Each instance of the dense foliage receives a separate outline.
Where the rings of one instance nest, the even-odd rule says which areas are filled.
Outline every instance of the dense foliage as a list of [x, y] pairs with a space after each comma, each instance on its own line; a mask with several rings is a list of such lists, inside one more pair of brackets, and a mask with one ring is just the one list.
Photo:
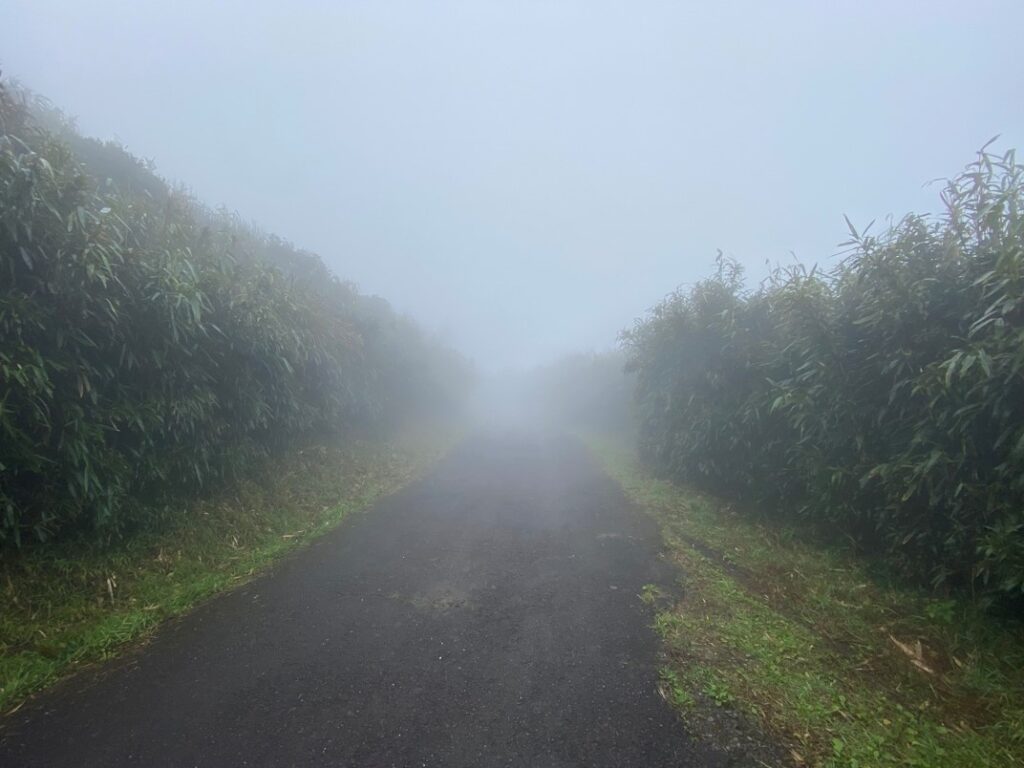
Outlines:
[[452, 406], [470, 374], [463, 360], [424, 336], [413, 323], [395, 314], [383, 300], [366, 296], [331, 275], [319, 258], [243, 225], [231, 214], [205, 209], [118, 146], [81, 138], [59, 114], [9, 88], [0, 90], [0, 544], [86, 527], [117, 532], [138, 512], [132, 499], [202, 484], [246, 468], [296, 438], [317, 431], [394, 424], [423, 412]]
[[717, 276], [670, 296], [624, 336], [632, 370], [636, 371], [641, 456], [661, 473], [759, 503], [763, 508], [797, 513], [885, 558], [905, 573], [941, 585], [960, 585], [987, 595], [1021, 595], [1024, 589], [1024, 183], [1012, 152], [1001, 158], [986, 153], [944, 188], [942, 217], [908, 216], [878, 237], [853, 232], [849, 253], [837, 268], [826, 274], [800, 268], [778, 270], [756, 290], [745, 291], [739, 267], [721, 258]]

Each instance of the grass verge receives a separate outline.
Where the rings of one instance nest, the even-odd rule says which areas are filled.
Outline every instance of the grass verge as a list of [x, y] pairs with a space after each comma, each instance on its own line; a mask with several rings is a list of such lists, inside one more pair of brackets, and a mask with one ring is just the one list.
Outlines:
[[268, 467], [263, 475], [187, 505], [187, 514], [172, 515], [153, 530], [141, 532], [113, 545], [79, 542], [7, 556], [0, 564], [0, 714], [18, 709], [28, 696], [84, 664], [112, 657], [127, 644], [147, 635], [162, 619], [182, 613], [209, 596], [242, 583], [281, 555], [328, 531], [350, 514], [404, 485], [437, 459], [454, 440], [423, 431], [388, 443], [364, 441], [312, 445]]
[[718, 499], [654, 478], [640, 466], [632, 450], [615, 440], [589, 438], [590, 448], [634, 502], [658, 518], [669, 555], [682, 568], [682, 598], [670, 598], [652, 587], [640, 597], [658, 607], [655, 627], [664, 640], [667, 660], [662, 676], [662, 689], [688, 720], [702, 704], [738, 709], [782, 741], [793, 765], [862, 768], [869, 766], [916, 766], [931, 768], [999, 767], [1024, 765], [1024, 636], [1019, 628], [998, 623], [967, 603], [934, 598], [893, 584], [842, 552], [824, 549], [791, 530], [742, 517]]

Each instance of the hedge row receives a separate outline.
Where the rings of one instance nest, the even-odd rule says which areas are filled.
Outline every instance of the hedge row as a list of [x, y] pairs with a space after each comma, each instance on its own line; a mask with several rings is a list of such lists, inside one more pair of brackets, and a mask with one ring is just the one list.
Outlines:
[[307, 433], [394, 422], [451, 403], [469, 373], [461, 358], [433, 343], [380, 299], [367, 297], [332, 276], [318, 258], [244, 226], [228, 213], [207, 210], [157, 177], [148, 166], [116, 146], [83, 139], [53, 111], [8, 88], [0, 90], [0, 544], [90, 527], [113, 533], [132, 521], [139, 507], [131, 500], [204, 484], [250, 467], [254, 460]]
[[936, 218], [909, 215], [879, 237], [853, 232], [846, 257], [829, 273], [799, 267], [777, 271], [756, 290], [745, 290], [740, 268], [721, 257], [717, 276], [670, 296], [623, 337], [636, 375], [641, 451], [644, 459], [665, 475], [751, 501], [779, 515], [795, 513], [838, 537], [855, 541], [866, 551], [881, 555], [902, 572], [938, 585], [966, 587], [988, 596], [1024, 594], [1024, 184], [1013, 153], [997, 157], [984, 153], [943, 191], [944, 215]]

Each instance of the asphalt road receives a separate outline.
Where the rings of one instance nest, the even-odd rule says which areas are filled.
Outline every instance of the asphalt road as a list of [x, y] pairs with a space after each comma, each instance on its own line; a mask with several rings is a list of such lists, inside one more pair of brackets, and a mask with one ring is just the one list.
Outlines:
[[658, 557], [658, 535], [651, 521], [631, 509], [616, 485], [602, 473], [578, 443], [567, 439], [493, 433], [470, 438], [423, 478], [278, 565], [262, 577], [164, 626], [150, 643], [109, 664], [83, 672], [30, 702], [0, 727], [0, 766], [475, 766], [645, 766], [721, 766], [728, 762], [712, 748], [694, 743], [657, 690], [657, 641], [638, 595], [644, 584], [672, 580]]

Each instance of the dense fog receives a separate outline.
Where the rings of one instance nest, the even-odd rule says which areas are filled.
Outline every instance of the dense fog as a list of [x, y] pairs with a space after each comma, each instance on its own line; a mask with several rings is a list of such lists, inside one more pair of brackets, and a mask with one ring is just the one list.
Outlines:
[[351, 0], [0, 0], [0, 765], [825, 766], [1024, 767], [1024, 161], [1022, 0], [861, 1]]
[[562, 355], [611, 349], [619, 332], [673, 289], [711, 274], [717, 248], [740, 261], [754, 282], [767, 274], [766, 263], [831, 263], [845, 234], [844, 213], [859, 227], [886, 216], [937, 210], [938, 194], [926, 181], [955, 174], [992, 135], [1001, 149], [1020, 145], [1024, 108], [1017, 97], [1023, 70], [1016, 37], [1024, 15], [1019, 3], [715, 4], [661, 3], [490, 3], [68, 2], [6, 0], [0, 4], [0, 64], [6, 77], [21, 82], [75, 118], [83, 135], [117, 140], [210, 206], [225, 206], [257, 226], [318, 254], [335, 274], [386, 300], [471, 359], [485, 375], [548, 363]]

